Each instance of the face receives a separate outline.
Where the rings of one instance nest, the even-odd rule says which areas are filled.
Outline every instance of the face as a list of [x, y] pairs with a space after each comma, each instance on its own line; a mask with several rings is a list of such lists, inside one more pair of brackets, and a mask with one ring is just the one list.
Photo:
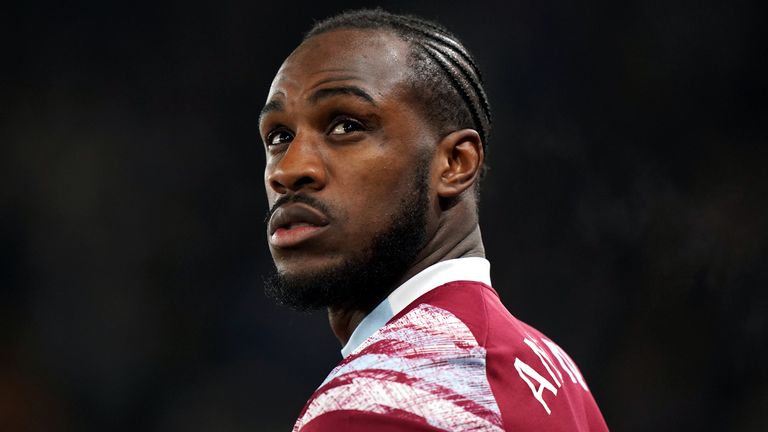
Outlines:
[[[396, 36], [381, 31], [338, 30], [316, 36], [302, 44], [284, 63], [274, 79], [260, 122], [260, 130], [266, 151], [265, 184], [271, 211], [268, 221], [268, 241], [278, 274], [282, 278], [311, 284], [332, 274], [341, 275], [332, 285], [354, 278], [351, 271], [365, 272], [378, 262], [390, 267], [408, 267], [402, 261], [414, 258], [423, 242], [429, 198], [430, 156], [438, 137], [425, 123], [407, 96], [409, 46]], [[310, 306], [330, 306], [337, 298], [323, 303]], [[396, 258], [382, 248], [395, 249]], [[393, 268], [395, 274], [406, 269]], [[380, 274], [377, 279], [388, 279]]]

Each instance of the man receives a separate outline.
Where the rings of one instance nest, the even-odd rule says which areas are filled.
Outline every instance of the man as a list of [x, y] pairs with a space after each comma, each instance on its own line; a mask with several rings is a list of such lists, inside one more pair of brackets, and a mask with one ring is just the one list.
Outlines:
[[539, 332], [514, 318], [502, 305], [491, 284], [478, 221], [477, 192], [491, 120], [490, 109], [475, 63], [457, 38], [438, 25], [414, 17], [394, 15], [377, 9], [344, 13], [317, 24], [278, 70], [259, 120], [267, 155], [265, 181], [270, 207], [268, 241], [277, 271], [267, 282], [267, 293], [282, 303], [300, 309], [327, 307], [332, 330], [341, 342], [343, 359], [308, 401], [293, 431], [500, 430], [540, 430], [551, 431], [606, 430], [606, 425], [578, 369], [564, 351]]

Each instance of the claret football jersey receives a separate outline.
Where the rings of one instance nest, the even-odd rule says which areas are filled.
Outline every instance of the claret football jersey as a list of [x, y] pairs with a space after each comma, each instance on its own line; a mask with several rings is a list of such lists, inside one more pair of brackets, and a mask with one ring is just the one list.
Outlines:
[[490, 281], [488, 261], [482, 258], [463, 258], [437, 263], [418, 274], [397, 289], [361, 322], [342, 351], [343, 359], [314, 393], [303, 409], [294, 427], [294, 432], [333, 431], [606, 431], [607, 427], [582, 375], [572, 359], [555, 343], [538, 331], [515, 318], [502, 304]]

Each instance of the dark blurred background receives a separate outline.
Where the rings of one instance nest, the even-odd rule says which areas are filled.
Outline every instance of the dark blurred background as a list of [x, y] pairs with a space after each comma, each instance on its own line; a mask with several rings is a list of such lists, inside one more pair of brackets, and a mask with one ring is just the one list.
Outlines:
[[284, 431], [290, 429], [301, 406], [341, 356], [323, 313], [299, 314], [275, 306], [263, 296], [261, 278], [271, 265], [264, 232], [263, 152], [256, 119], [275, 71], [313, 21], [350, 7], [378, 5], [439, 20], [462, 37], [481, 65], [496, 116], [490, 148], [490, 172], [484, 185], [481, 218], [494, 284], [511, 311], [557, 340], [578, 361], [610, 426], [616, 431], [768, 430], [767, 354], [768, 272], [767, 61], [765, 17], [748, 3], [637, 1], [584, 3], [564, 1], [484, 2], [281, 2], [266, 7], [253, 2], [151, 4], [106, 2], [26, 3], [3, 7], [3, 60], [0, 83], [0, 431]]

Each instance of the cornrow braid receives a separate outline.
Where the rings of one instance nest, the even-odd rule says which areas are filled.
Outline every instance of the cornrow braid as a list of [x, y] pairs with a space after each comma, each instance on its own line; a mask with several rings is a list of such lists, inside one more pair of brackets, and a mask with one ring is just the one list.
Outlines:
[[[490, 105], [482, 85], [482, 74], [471, 56], [463, 46], [456, 40], [443, 34], [437, 33], [430, 33], [421, 28], [412, 29], [421, 33], [430, 40], [425, 43], [440, 51], [447, 59], [464, 73], [466, 79], [473, 87], [478, 96], [478, 98], [486, 117], [489, 126], [492, 121]], [[437, 32], [447, 32], [447, 30], [427, 21], [417, 18], [405, 16], [408, 19], [414, 19], [426, 27], [431, 28]], [[449, 49], [446, 45], [452, 47], [454, 52], [470, 66], [472, 70], [469, 70], [452, 56]], [[419, 43], [424, 48], [424, 42]]]
[[470, 111], [474, 122], [478, 130], [478, 132], [485, 142], [486, 133], [483, 124], [484, 122], [480, 119], [478, 111], [470, 95], [470, 90], [466, 88], [465, 84], [457, 78], [456, 74], [452, 69], [452, 65], [457, 68], [461, 69], [457, 62], [430, 44], [426, 44], [421, 46], [433, 60], [441, 67], [463, 99]]
[[437, 23], [413, 16], [393, 14], [379, 8], [348, 11], [316, 23], [304, 37], [305, 41], [317, 35], [339, 29], [381, 29], [391, 31], [412, 46], [409, 64], [412, 70], [410, 82], [412, 93], [426, 119], [431, 122], [440, 133], [445, 134], [464, 128], [472, 128], [478, 132], [485, 148], [488, 142], [492, 122], [491, 107], [483, 87], [482, 76], [473, 58], [457, 37]]
[[[435, 33], [424, 32], [425, 35], [434, 38], [441, 38], [444, 42], [453, 46], [458, 54], [460, 55], [472, 66], [473, 70], [478, 76], [481, 82], [483, 80], [481, 72], [475, 63], [473, 59], [462, 45], [456, 40], [450, 38], [455, 36], [448, 37], [443, 35], [443, 33], [448, 33], [446, 29], [436, 24], [417, 17], [405, 16], [406, 20], [411, 20], [425, 27], [432, 29]], [[423, 32], [423, 29], [417, 27], [416, 29]]]
[[[482, 129], [478, 131], [484, 138], [487, 134], [483, 132], [490, 127], [491, 117], [490, 110], [485, 99], [485, 94], [479, 82], [471, 78], [471, 72], [467, 69], [465, 65], [458, 61], [447, 52], [442, 46], [429, 42], [422, 47], [429, 51], [435, 51], [430, 54], [438, 61], [445, 72], [452, 80], [457, 89], [461, 91], [477, 125]], [[451, 66], [457, 69], [466, 80], [457, 80], [459, 74], [451, 70]], [[473, 98], [470, 96], [473, 92], [481, 97]], [[433, 56], [435, 52], [441, 54], [443, 58]], [[485, 116], [483, 120], [479, 114], [482, 109]], [[465, 88], [468, 83], [471, 88]]]

